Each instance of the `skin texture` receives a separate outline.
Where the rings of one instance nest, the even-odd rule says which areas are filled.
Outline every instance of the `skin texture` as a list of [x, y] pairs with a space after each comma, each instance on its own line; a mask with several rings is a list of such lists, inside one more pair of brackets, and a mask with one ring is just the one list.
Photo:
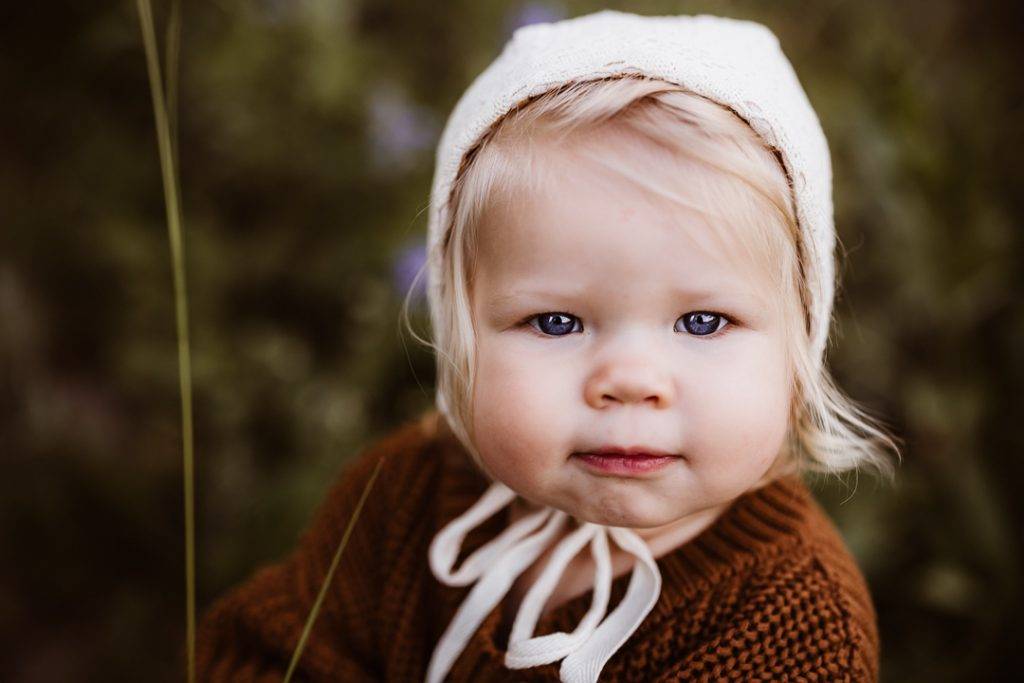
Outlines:
[[[712, 228], [699, 213], [650, 196], [638, 186], [592, 162], [566, 154], [553, 157], [550, 191], [489, 210], [481, 228], [470, 294], [477, 345], [473, 432], [483, 468], [525, 498], [512, 508], [516, 517], [538, 504], [565, 510], [580, 520], [635, 529], [658, 558], [702, 532], [740, 495], [761, 485], [786, 438], [792, 389], [783, 326], [765, 273], [733, 257], [727, 245], [706, 238]], [[624, 476], [595, 472], [572, 454], [608, 445], [653, 448], [679, 455], [666, 469], [640, 475]], [[588, 551], [579, 554], [548, 608], [586, 589], [592, 583]], [[698, 311], [725, 314], [725, 326], [706, 336], [691, 333], [682, 316]], [[543, 555], [512, 592], [519, 595], [546, 560]], [[627, 554], [612, 554], [616, 576], [633, 565]], [[545, 322], [530, 316], [557, 312]]]

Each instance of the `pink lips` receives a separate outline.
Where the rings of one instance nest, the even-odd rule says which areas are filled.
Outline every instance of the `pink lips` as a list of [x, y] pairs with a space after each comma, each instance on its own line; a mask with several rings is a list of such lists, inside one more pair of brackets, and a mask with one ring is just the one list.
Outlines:
[[583, 453], [575, 453], [574, 456], [591, 468], [606, 473], [620, 475], [634, 475], [652, 472], [665, 467], [678, 458], [679, 456], [660, 450], [643, 447], [624, 448], [616, 447], [603, 447]]

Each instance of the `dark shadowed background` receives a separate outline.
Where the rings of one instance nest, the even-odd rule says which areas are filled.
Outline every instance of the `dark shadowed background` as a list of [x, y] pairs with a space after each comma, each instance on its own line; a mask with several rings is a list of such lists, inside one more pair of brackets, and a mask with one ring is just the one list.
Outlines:
[[[399, 304], [422, 260], [434, 146], [453, 103], [518, 26], [612, 7], [648, 15], [709, 12], [763, 21], [777, 33], [821, 119], [833, 151], [837, 230], [847, 253], [830, 362], [843, 388], [887, 422], [907, 445], [894, 487], [864, 476], [815, 486], [865, 572], [878, 607], [885, 681], [1008, 681], [1020, 672], [1024, 427], [1024, 271], [1021, 42], [1024, 14], [1016, 1], [962, 3], [951, 0], [779, 2], [569, 2], [370, 0], [211, 0], [184, 2], [180, 80], [180, 151], [195, 387], [198, 607], [291, 547], [333, 476], [360, 448], [432, 404], [433, 360], [398, 328]], [[135, 2], [7, 3], [0, 13], [0, 528], [0, 681], [177, 680], [185, 622], [181, 434], [172, 280], [150, 94]], [[418, 330], [426, 325], [421, 291], [413, 301]], [[156, 2], [158, 34], [162, 36], [168, 5]]]

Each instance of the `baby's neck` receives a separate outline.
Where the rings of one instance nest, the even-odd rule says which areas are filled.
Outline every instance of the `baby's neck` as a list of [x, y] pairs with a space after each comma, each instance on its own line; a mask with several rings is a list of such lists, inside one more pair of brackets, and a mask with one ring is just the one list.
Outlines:
[[[714, 523], [728, 507], [730, 503], [725, 503], [714, 507], [705, 509], [661, 526], [644, 528], [636, 527], [630, 529], [646, 542], [655, 559], [683, 545]], [[510, 506], [510, 524], [532, 512], [537, 511], [541, 507], [516, 496]], [[573, 523], [559, 535], [559, 539], [571, 532], [577, 525]], [[620, 549], [613, 542], [610, 548], [614, 557], [616, 551], [632, 556]]]
[[[729, 506], [729, 502], [700, 511], [661, 526], [649, 528], [633, 528], [632, 530], [645, 541], [652, 555], [656, 559], [682, 546], [697, 536], [716, 521], [725, 511]], [[615, 546], [617, 551], [623, 552]]]
[[[684, 545], [713, 524], [729, 507], [728, 503], [701, 511], [659, 527], [631, 529], [645, 541], [653, 557], [657, 559]], [[542, 616], [578, 596], [586, 593], [593, 587], [594, 563], [589, 551], [584, 549], [567, 565], [562, 577], [544, 608]], [[577, 527], [574, 523], [567, 526], [562, 532], [524, 573], [514, 583], [506, 602], [507, 617], [515, 614], [522, 599], [538, 577], [557, 542]], [[636, 557], [609, 541], [613, 579], [632, 571]], [[510, 524], [539, 508], [517, 497], [510, 506]]]

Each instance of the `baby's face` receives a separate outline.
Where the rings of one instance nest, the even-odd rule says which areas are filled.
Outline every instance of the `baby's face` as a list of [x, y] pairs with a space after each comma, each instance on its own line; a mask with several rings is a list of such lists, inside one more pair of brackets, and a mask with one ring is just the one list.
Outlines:
[[[728, 261], [711, 240], [698, 245], [690, 234], [711, 230], [698, 214], [651, 199], [637, 187], [587, 162], [565, 164], [550, 195], [519, 203], [510, 211], [491, 211], [482, 227], [471, 299], [477, 340], [476, 383], [473, 398], [475, 443], [485, 469], [527, 500], [567, 511], [578, 518], [602, 524], [640, 528], [660, 526], [730, 502], [760, 481], [781, 448], [787, 431], [791, 388], [783, 325], [769, 302], [774, 290], [751, 268]], [[588, 457], [581, 454], [614, 447], [668, 453], [673, 457], [643, 461]]]

